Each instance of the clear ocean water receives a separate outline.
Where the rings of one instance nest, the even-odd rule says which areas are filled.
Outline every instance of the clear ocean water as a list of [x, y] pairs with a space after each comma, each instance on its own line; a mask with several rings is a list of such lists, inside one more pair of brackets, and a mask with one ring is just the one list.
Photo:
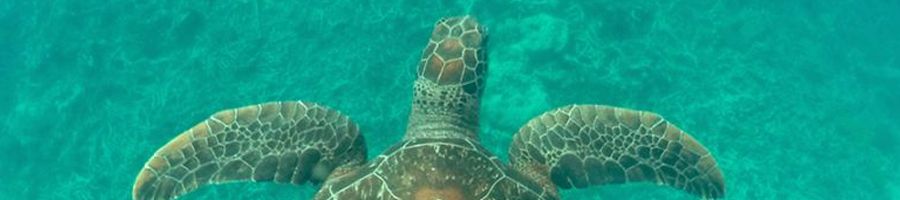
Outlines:
[[[302, 100], [322, 103], [345, 113], [360, 125], [370, 149], [370, 158], [401, 138], [409, 109], [414, 68], [434, 22], [442, 16], [473, 14], [489, 29], [489, 74], [482, 106], [482, 139], [487, 148], [504, 159], [513, 133], [530, 118], [555, 107], [576, 103], [603, 104], [655, 111], [670, 119], [705, 144], [717, 159], [727, 181], [727, 199], [900, 199], [900, 22], [900, 0], [770, 0], [582, 1], [548, 0], [526, 1], [428, 1], [406, 0], [352, 1], [240, 1], [0, 0], [0, 175], [0, 199], [129, 199], [134, 177], [154, 151], [174, 136], [218, 110], [276, 100]], [[316, 187], [267, 183], [238, 183], [203, 188], [183, 199], [311, 199]], [[647, 183], [609, 186], [563, 191], [563, 199], [694, 199], [683, 192]]]

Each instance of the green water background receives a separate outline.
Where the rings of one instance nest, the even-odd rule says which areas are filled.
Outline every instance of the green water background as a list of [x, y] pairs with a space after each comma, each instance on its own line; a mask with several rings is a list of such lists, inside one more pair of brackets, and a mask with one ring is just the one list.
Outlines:
[[[752, 1], [721, 0], [629, 1], [435, 1], [401, 0], [355, 1], [206, 1], [0, 0], [0, 180], [0, 199], [128, 199], [135, 175], [155, 150], [174, 136], [217, 110], [276, 100], [302, 100], [322, 103], [344, 112], [360, 125], [370, 147], [370, 158], [401, 138], [409, 109], [413, 70], [435, 21], [442, 16], [473, 14], [489, 29], [490, 69], [482, 109], [482, 142], [503, 160], [513, 133], [530, 118], [552, 108], [573, 103], [605, 104], [658, 112], [695, 136], [715, 155], [726, 178], [728, 199], [900, 199], [900, 60], [900, 0], [774, 0]], [[305, 199], [313, 196], [314, 187], [256, 183], [241, 183], [202, 188], [184, 199]], [[680, 191], [650, 184], [629, 184], [565, 191], [563, 199], [692, 199]]]

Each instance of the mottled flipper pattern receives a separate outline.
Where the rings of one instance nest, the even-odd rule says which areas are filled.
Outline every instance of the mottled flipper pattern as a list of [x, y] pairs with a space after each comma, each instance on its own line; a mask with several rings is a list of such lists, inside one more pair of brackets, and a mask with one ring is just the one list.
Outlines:
[[582, 188], [592, 185], [597, 185], [644, 181], [649, 181], [674, 187], [705, 198], [722, 198], [725, 192], [723, 176], [711, 154], [692, 137], [658, 115], [653, 113], [598, 105], [572, 105], [547, 112], [529, 121], [514, 138], [510, 150], [511, 163], [515, 169], [543, 180], [548, 180], [561, 188]]
[[138, 176], [134, 186], [133, 195], [134, 199], [172, 199], [206, 184], [240, 181], [271, 181], [283, 183], [303, 184], [308, 181], [322, 182], [334, 168], [341, 166], [362, 165], [365, 161], [366, 147], [356, 125], [346, 117], [337, 112], [316, 104], [300, 102], [274, 102], [221, 111], [181, 134], [157, 151], [147, 163]]

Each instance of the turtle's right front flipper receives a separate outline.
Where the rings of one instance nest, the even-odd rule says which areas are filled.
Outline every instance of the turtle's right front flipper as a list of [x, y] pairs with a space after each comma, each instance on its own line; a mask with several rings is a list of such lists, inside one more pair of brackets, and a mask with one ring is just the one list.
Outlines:
[[242, 181], [271, 181], [283, 183], [303, 184], [308, 181], [322, 182], [335, 167], [358, 165], [365, 163], [366, 151], [363, 137], [359, 134], [358, 127], [346, 117], [337, 112], [316, 104], [300, 102], [274, 102], [221, 111], [181, 134], [157, 151], [147, 163], [138, 176], [134, 186], [133, 199], [172, 199], [191, 191], [205, 184]]
[[583, 188], [593, 185], [598, 185], [648, 181], [671, 186], [705, 198], [722, 198], [725, 192], [724, 178], [713, 157], [698, 141], [655, 113], [598, 105], [571, 105], [547, 112], [531, 120], [514, 136], [510, 151], [510, 160], [514, 168], [531, 176], [544, 184], [547, 189], [552, 191], [554, 185], [564, 188]]

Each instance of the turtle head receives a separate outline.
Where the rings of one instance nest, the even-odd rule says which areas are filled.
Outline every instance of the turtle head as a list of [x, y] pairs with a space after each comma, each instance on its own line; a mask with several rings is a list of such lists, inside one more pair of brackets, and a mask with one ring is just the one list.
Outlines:
[[455, 85], [463, 87], [464, 91], [477, 96], [483, 88], [483, 77], [486, 67], [486, 53], [483, 48], [486, 42], [486, 35], [485, 30], [474, 17], [468, 16], [444, 18], [436, 22], [428, 44], [424, 51], [418, 70], [419, 79], [426, 79], [440, 85]]
[[462, 137], [477, 138], [479, 100], [484, 87], [484, 76], [487, 68], [486, 37], [485, 29], [472, 16], [461, 16], [441, 19], [435, 23], [433, 31], [417, 68], [417, 79], [415, 83], [412, 111], [407, 130], [407, 138], [436, 137]]

